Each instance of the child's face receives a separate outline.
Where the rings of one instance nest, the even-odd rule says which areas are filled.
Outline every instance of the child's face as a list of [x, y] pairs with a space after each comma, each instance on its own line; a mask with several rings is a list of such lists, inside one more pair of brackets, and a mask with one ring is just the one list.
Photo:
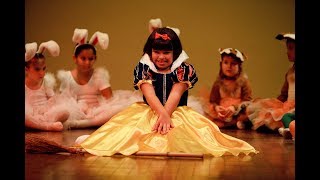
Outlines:
[[36, 82], [38, 82], [42, 81], [45, 75], [46, 71], [46, 66], [45, 61], [44, 59], [40, 59], [38, 60], [33, 60], [31, 61], [35, 61], [30, 64], [30, 66], [25, 68], [27, 76], [27, 78]]
[[85, 72], [88, 71], [92, 70], [94, 62], [95, 62], [96, 58], [96, 56], [94, 54], [92, 49], [85, 49], [81, 51], [78, 56], [73, 58], [77, 66], [78, 70]]
[[232, 77], [236, 76], [239, 72], [239, 62], [232, 57], [227, 55], [224, 55], [221, 64], [222, 71], [225, 76]]
[[166, 71], [170, 70], [171, 66], [173, 62], [173, 51], [171, 50], [158, 50], [152, 49], [152, 60], [156, 67], [159, 71]]
[[288, 41], [286, 45], [287, 47], [287, 55], [288, 59], [290, 62], [294, 62], [295, 60], [295, 42], [289, 41], [289, 43]]

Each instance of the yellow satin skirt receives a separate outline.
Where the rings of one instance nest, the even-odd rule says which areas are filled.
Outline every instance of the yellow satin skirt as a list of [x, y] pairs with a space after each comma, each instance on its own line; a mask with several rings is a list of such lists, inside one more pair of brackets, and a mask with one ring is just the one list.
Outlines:
[[225, 154], [231, 154], [236, 156], [243, 152], [246, 156], [250, 153], [259, 153], [251, 145], [244, 141], [223, 133], [220, 130], [213, 122], [197, 112], [186, 106], [179, 106], [172, 115], [172, 120], [175, 127], [168, 132], [165, 136], [151, 130], [157, 119], [157, 114], [146, 104], [142, 102], [138, 102], [133, 104], [124, 110], [113, 116], [110, 120], [95, 131], [79, 145], [89, 153], [99, 156], [111, 156], [117, 153], [125, 155], [131, 155], [139, 151], [154, 153], [166, 153], [170, 152], [183, 153], [200, 153], [206, 155], [221, 156]]

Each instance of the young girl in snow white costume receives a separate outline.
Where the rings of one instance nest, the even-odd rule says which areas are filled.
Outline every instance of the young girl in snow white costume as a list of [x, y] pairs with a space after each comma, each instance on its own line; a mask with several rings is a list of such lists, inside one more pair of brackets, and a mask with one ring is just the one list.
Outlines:
[[63, 124], [66, 128], [71, 129], [93, 127], [99, 127], [108, 121], [112, 116], [133, 103], [138, 101], [142, 101], [142, 96], [138, 91], [122, 90], [112, 91], [110, 81], [110, 76], [107, 70], [101, 67], [97, 68], [94, 68], [94, 64], [97, 59], [97, 51], [95, 46], [98, 45], [104, 50], [108, 48], [109, 42], [109, 38], [108, 34], [97, 31], [92, 36], [89, 41], [87, 41], [88, 33], [88, 29], [81, 29], [75, 28], [72, 40], [76, 45], [74, 51], [73, 60], [76, 65], [74, 69], [69, 71], [61, 70], [59, 71], [57, 76], [61, 82], [60, 91], [64, 96], [68, 97], [67, 103], [68, 105], [68, 109], [71, 113], [69, 119]]
[[134, 70], [134, 87], [142, 91], [144, 102], [137, 102], [115, 115], [106, 123], [88, 136], [80, 136], [76, 141], [83, 150], [94, 155], [103, 156], [111, 156], [117, 153], [128, 155], [144, 152], [151, 153], [176, 153], [207, 154], [215, 156], [221, 156], [225, 154], [231, 154], [236, 156], [242, 153], [246, 154], [253, 153], [257, 153], [254, 147], [244, 141], [223, 133], [219, 130], [218, 126], [208, 119], [191, 108], [187, 106], [188, 96], [188, 90], [192, 88], [198, 80], [194, 67], [185, 61], [189, 58], [183, 49], [179, 37], [171, 28], [156, 28], [149, 36], [143, 50], [143, 55]]
[[45, 131], [62, 131], [63, 127], [62, 122], [68, 119], [69, 113], [66, 109], [66, 107], [63, 102], [62, 99], [57, 96], [54, 89], [56, 84], [55, 78], [53, 74], [47, 72], [46, 59], [43, 54], [46, 52], [55, 57], [59, 55], [60, 51], [59, 45], [54, 41], [51, 40], [46, 42], [41, 43], [37, 51], [37, 42], [27, 43], [25, 46], [26, 50], [25, 55], [25, 127], [28, 129], [35, 129]]
[[[196, 111], [203, 115], [205, 115], [205, 113], [200, 100], [198, 97], [192, 95], [188, 95], [188, 103], [187, 101], [188, 106], [195, 110]], [[154, 18], [156, 19], [151, 19], [149, 20], [148, 29], [150, 33], [151, 33], [158, 28], [162, 28], [162, 22], [160, 18]], [[171, 29], [178, 35], [176, 36], [180, 36], [181, 30], [177, 28], [166, 26], [166, 27]]]

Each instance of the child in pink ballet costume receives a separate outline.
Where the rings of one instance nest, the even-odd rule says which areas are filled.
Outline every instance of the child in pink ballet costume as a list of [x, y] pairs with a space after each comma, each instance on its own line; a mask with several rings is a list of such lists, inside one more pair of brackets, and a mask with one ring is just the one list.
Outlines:
[[57, 76], [61, 82], [60, 87], [60, 91], [64, 96], [68, 97], [67, 104], [69, 104], [68, 109], [71, 113], [70, 118], [64, 123], [65, 129], [72, 129], [94, 127], [98, 127], [105, 123], [115, 114], [133, 103], [133, 102], [142, 101], [142, 95], [138, 91], [122, 90], [112, 91], [110, 83], [110, 76], [107, 70], [102, 67], [94, 68], [94, 64], [97, 60], [97, 54], [96, 45], [99, 45], [104, 50], [108, 48], [109, 42], [109, 38], [108, 34], [96, 31], [87, 43], [88, 29], [81, 29], [75, 28], [72, 40], [76, 45], [74, 51], [73, 60], [77, 66], [73, 70], [67, 71], [63, 70], [59, 70]]
[[237, 49], [233, 48], [220, 48], [219, 51], [221, 57], [220, 62], [220, 69], [219, 74], [213, 85], [210, 93], [209, 102], [204, 103], [204, 107], [207, 117], [210, 119], [221, 128], [230, 127], [236, 127], [236, 126], [240, 129], [245, 129], [245, 121], [249, 122], [246, 113], [246, 106], [252, 98], [252, 92], [251, 87], [249, 81], [247, 77], [243, 72], [242, 64], [246, 58], [246, 57], [242, 52]]
[[66, 108], [62, 102], [57, 96], [54, 89], [56, 82], [55, 78], [53, 74], [47, 72], [46, 61], [44, 54], [46, 51], [55, 57], [59, 55], [60, 51], [59, 45], [55, 41], [49, 40], [51, 41], [44, 42], [40, 44], [38, 51], [37, 50], [37, 42], [29, 43], [25, 45], [26, 50], [25, 57], [25, 127], [28, 129], [32, 129], [44, 131], [63, 131], [63, 126], [62, 122], [68, 119], [69, 113]]
[[[284, 120], [287, 119], [284, 115], [288, 113], [295, 113], [295, 34], [289, 33], [285, 33], [276, 35], [276, 39], [284, 41], [286, 44], [288, 60], [293, 63], [286, 73], [284, 83], [281, 90], [281, 94], [276, 98], [255, 99], [247, 108], [247, 112], [250, 119], [253, 125], [252, 128], [256, 130], [260, 127], [264, 126], [272, 130], [279, 130], [280, 134], [284, 134], [281, 129], [284, 125], [282, 121], [283, 117], [285, 117]], [[289, 127], [285, 127], [285, 131], [289, 132]]]

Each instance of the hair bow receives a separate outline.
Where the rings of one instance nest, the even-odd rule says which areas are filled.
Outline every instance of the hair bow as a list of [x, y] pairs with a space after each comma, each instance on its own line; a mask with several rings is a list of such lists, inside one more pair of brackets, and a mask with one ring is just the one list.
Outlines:
[[171, 38], [167, 35], [169, 34], [160, 34], [156, 32], [155, 35], [155, 39], [162, 38], [164, 40], [171, 40]]

